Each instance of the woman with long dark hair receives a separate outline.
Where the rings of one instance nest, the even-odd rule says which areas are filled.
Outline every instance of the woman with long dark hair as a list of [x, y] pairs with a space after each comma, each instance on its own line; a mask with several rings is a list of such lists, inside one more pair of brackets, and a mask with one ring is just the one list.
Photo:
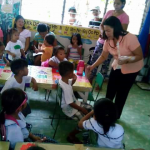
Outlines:
[[103, 38], [107, 41], [105, 41], [102, 53], [95, 63], [91, 66], [88, 66], [89, 71], [91, 71], [96, 67], [104, 62], [108, 57], [109, 53], [114, 57], [114, 60], [112, 64], [112, 68], [107, 88], [106, 98], [108, 98], [112, 100], [115, 98], [115, 103], [117, 107], [118, 111], [118, 119], [120, 118], [123, 108], [127, 98], [129, 92], [133, 84], [138, 73], [141, 69], [143, 66], [143, 56], [140, 44], [136, 36], [130, 33], [126, 32], [123, 28], [119, 19], [113, 16], [112, 16], [107, 19], [103, 22], [104, 27]]

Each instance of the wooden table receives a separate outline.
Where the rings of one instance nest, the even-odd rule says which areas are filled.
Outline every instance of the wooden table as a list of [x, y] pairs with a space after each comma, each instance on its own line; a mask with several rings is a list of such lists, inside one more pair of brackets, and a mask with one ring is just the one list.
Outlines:
[[[57, 87], [57, 83], [58, 81], [61, 77], [58, 71], [58, 70], [50, 68], [50, 67], [32, 66], [28, 66], [29, 74], [27, 75], [34, 77], [36, 79], [38, 86], [38, 87], [50, 90], [58, 88]], [[93, 90], [92, 89], [92, 87], [90, 83], [86, 77], [84, 76], [77, 76], [77, 80], [75, 84], [73, 86], [73, 90], [78, 92], [85, 102], [87, 101], [89, 91]], [[4, 84], [12, 75], [13, 77], [13, 75], [9, 67], [1, 66], [0, 64], [0, 83]]]
[[67, 145], [52, 144], [36, 143], [17, 143], [15, 147], [15, 150], [25, 150], [25, 148], [30, 147], [32, 145], [34, 145], [39, 146], [47, 150], [120, 150], [118, 149], [112, 149], [106, 148], [92, 147], [88, 147], [83, 145], [83, 144]]
[[8, 142], [1, 141], [0, 144], [0, 150], [9, 150], [9, 147], [10, 143]]

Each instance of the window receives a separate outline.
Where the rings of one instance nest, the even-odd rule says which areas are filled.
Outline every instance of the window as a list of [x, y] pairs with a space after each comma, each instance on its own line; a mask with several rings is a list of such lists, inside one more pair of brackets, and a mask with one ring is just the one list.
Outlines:
[[[51, 0], [22, 0], [22, 5], [21, 14], [27, 19], [39, 20], [41, 21], [55, 23], [61, 23], [62, 20], [63, 6], [65, 2], [65, 6], [63, 24], [68, 24], [69, 15], [68, 13], [68, 9], [73, 6], [76, 8], [77, 12], [77, 19], [81, 24], [84, 27], [88, 27], [89, 22], [92, 18], [92, 14], [90, 10], [95, 6], [99, 6], [101, 11], [100, 16], [102, 18], [104, 14], [106, 2], [107, 0], [59, 0], [55, 1]], [[140, 29], [144, 12], [145, 6], [145, 1], [147, 0], [127, 0], [127, 2], [124, 9], [127, 14], [129, 15], [130, 21], [128, 28], [128, 31], [134, 34], [139, 34]], [[114, 9], [113, 6], [113, 0], [108, 0], [108, 5], [107, 6], [106, 11]]]
[[105, 0], [66, 0], [64, 20], [64, 24], [67, 24], [68, 22], [69, 16], [68, 11], [70, 7], [74, 6], [76, 8], [77, 12], [77, 20], [82, 23], [80, 24], [85, 27], [88, 27], [89, 22], [92, 18], [92, 12], [90, 10], [96, 6], [99, 6], [100, 8], [101, 14], [100, 12], [100, 16], [102, 19], [104, 12], [105, 4]]
[[24, 18], [34, 20], [38, 20], [48, 22], [57, 23], [61, 23], [62, 14], [63, 6], [63, 1], [65, 0], [55, 0], [57, 1], [49, 0], [22, 0], [21, 14]]

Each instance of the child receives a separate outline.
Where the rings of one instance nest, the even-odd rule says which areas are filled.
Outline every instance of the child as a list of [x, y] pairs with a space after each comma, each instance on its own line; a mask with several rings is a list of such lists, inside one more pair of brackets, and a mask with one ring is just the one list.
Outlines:
[[41, 50], [36, 49], [35, 51], [36, 53], [43, 52], [43, 54], [41, 56], [41, 62], [47, 61], [46, 60], [51, 58], [53, 51], [53, 47], [55, 40], [55, 36], [53, 35], [47, 34], [44, 39], [44, 42], [41, 47]]
[[6, 64], [8, 67], [10, 65], [8, 60], [6, 59], [4, 55], [5, 55], [4, 52], [5, 48], [3, 43], [0, 41], [0, 64]]
[[[44, 42], [44, 39], [47, 34], [53, 35], [55, 36], [55, 35], [54, 33], [50, 31], [50, 28], [47, 24], [39, 23], [37, 27], [37, 32], [34, 37], [33, 43], [35, 52], [37, 52], [37, 47], [40, 51], [42, 49], [40, 48], [42, 43]], [[41, 66], [41, 53], [34, 53], [33, 56], [35, 56], [34, 59], [34, 65], [39, 66]], [[55, 39], [54, 46], [58, 45], [57, 44], [56, 36]]]
[[82, 52], [82, 42], [80, 34], [76, 33], [74, 33], [71, 38], [70, 43], [71, 43], [68, 47], [67, 53], [67, 57], [69, 61], [75, 63], [76, 65], [81, 58]]
[[[37, 91], [38, 89], [38, 87], [36, 81], [33, 77], [28, 76], [28, 65], [26, 61], [27, 60], [20, 59], [18, 59], [11, 62], [11, 70], [14, 74], [14, 76], [9, 79], [5, 84], [1, 92], [2, 93], [7, 89], [9, 89], [14, 87], [21, 88], [19, 89], [23, 90], [25, 89], [25, 85], [26, 83], [30, 83], [31, 81], [33, 90]], [[32, 112], [31, 111], [29, 104], [28, 106], [27, 104], [26, 110], [25, 108], [23, 112], [21, 113], [23, 113], [25, 117]]]
[[58, 68], [60, 62], [65, 61], [67, 61], [66, 57], [65, 59], [66, 56], [64, 48], [60, 46], [56, 46], [54, 49], [54, 56], [53, 57], [49, 59], [49, 64], [51, 67]]
[[[91, 105], [89, 105], [86, 103], [79, 102], [75, 97], [73, 93], [72, 85], [74, 84], [77, 78], [77, 77], [74, 73], [74, 67], [72, 63], [67, 61], [64, 61], [59, 64], [59, 72], [62, 78], [59, 81], [59, 83], [63, 91], [62, 96], [62, 102], [61, 104], [62, 110], [64, 113], [66, 115], [71, 118], [75, 120], [80, 120], [85, 115], [92, 109]], [[79, 134], [79, 130], [75, 129], [74, 131], [70, 133], [67, 139], [70, 143], [79, 142], [75, 136], [78, 132]]]
[[47, 149], [37, 146], [32, 146], [27, 149], [28, 150], [45, 150]]
[[98, 138], [97, 142], [100, 147], [110, 148], [119, 149], [123, 148], [122, 139], [123, 141], [124, 134], [124, 130], [121, 125], [115, 123], [117, 119], [117, 111], [114, 103], [108, 99], [106, 98], [100, 98], [94, 105], [94, 111], [92, 111], [85, 116], [81, 119], [78, 125], [79, 128], [88, 130], [92, 130], [98, 134]]
[[19, 142], [24, 142], [25, 139], [29, 138], [33, 141], [41, 142], [45, 140], [46, 140], [46, 138], [42, 139], [41, 138], [34, 135], [27, 130], [26, 126], [26, 122], [24, 117], [22, 113], [20, 112], [26, 107], [27, 103], [27, 96], [25, 92], [18, 88], [12, 88], [4, 91], [1, 96], [1, 100], [2, 110], [0, 114], [0, 123], [1, 125], [4, 124], [6, 129], [6, 141], [9, 141], [10, 143], [10, 148], [14, 148], [16, 143]]
[[23, 47], [21, 41], [17, 40], [19, 39], [19, 33], [17, 29], [13, 28], [14, 29], [11, 29], [9, 33], [11, 41], [8, 42], [5, 49], [8, 54], [8, 57], [9, 61], [13, 61], [12, 60], [21, 58], [21, 56], [25, 57], [25, 52], [24, 54]]
[[28, 68], [27, 68], [28, 66], [27, 61], [22, 59], [18, 59], [11, 62], [11, 70], [14, 74], [14, 76], [9, 79], [5, 84], [1, 92], [2, 93], [7, 89], [14, 87], [20, 88], [20, 89], [24, 90], [25, 86], [26, 83], [30, 83], [30, 81], [33, 85], [32, 84], [33, 90], [37, 91], [38, 89], [38, 87], [36, 81], [33, 77], [28, 76]]

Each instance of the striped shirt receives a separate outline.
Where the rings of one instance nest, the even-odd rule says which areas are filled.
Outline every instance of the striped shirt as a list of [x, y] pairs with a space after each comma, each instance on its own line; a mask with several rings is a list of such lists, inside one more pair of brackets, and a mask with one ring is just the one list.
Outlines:
[[[39, 33], [40, 32], [37, 32], [34, 37], [34, 41], [35, 41], [39, 43], [43, 43], [44, 40]], [[47, 34], [54, 35], [54, 36], [56, 35], [52, 32], [50, 32]]]
[[[76, 48], [72, 48], [74, 47], [71, 45], [70, 46], [69, 44], [68, 49], [70, 49], [70, 51], [68, 59], [79, 60], [80, 60], [81, 57], [78, 52]], [[82, 45], [79, 45], [79, 47], [82, 47]]]
[[99, 147], [110, 148], [123, 148], [122, 139], [123, 141], [124, 134], [124, 130], [122, 126], [118, 124], [115, 124], [114, 128], [112, 125], [106, 135], [105, 136], [104, 131], [102, 125], [100, 125], [94, 118], [90, 118], [92, 119], [86, 120], [84, 121], [83, 124], [84, 129], [89, 130], [93, 130], [96, 134], [97, 132], [98, 137], [98, 141], [97, 142], [99, 146]]

